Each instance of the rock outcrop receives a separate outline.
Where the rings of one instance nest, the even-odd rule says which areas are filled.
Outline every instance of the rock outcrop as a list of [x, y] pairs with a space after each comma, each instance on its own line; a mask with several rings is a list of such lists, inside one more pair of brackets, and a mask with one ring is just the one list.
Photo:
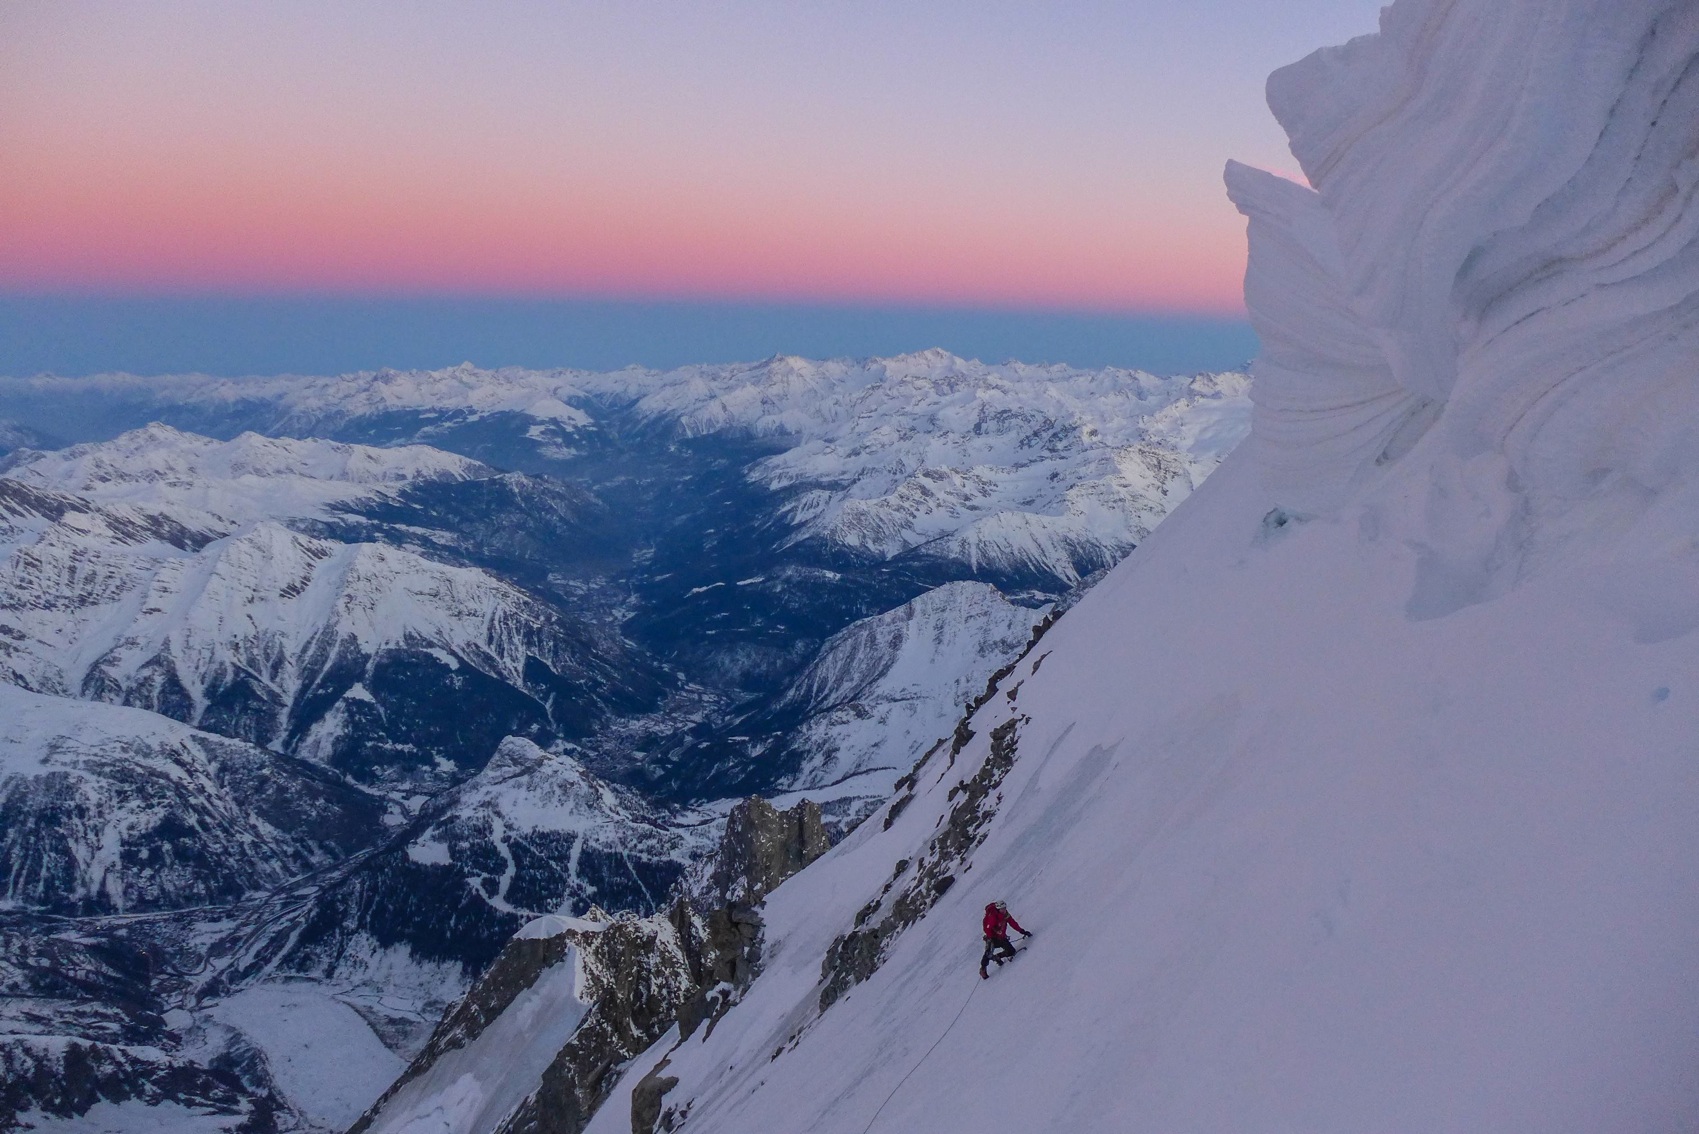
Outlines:
[[[648, 917], [592, 911], [583, 918], [545, 917], [526, 925], [443, 1021], [405, 1073], [351, 1129], [350, 1134], [398, 1134], [422, 1115], [455, 1111], [453, 1129], [486, 1134], [579, 1134], [616, 1088], [627, 1065], [677, 1026], [681, 1038], [713, 1027], [760, 971], [763, 922], [757, 906], [773, 889], [831, 849], [818, 806], [808, 800], [782, 811], [757, 796], [732, 808], [718, 853], [697, 887], [679, 886], [669, 909]], [[668, 1082], [663, 1075], [649, 1075], [637, 1086], [645, 1104], [636, 1110], [660, 1118]], [[531, 1068], [503, 1064], [500, 1052], [552, 1043], [551, 1054]], [[462, 1100], [466, 1074], [480, 1081], [474, 1105]]]
[[736, 805], [727, 817], [726, 830], [708, 880], [707, 901], [714, 905], [757, 904], [778, 885], [827, 852], [831, 845], [819, 806], [808, 799], [783, 812], [756, 795]]

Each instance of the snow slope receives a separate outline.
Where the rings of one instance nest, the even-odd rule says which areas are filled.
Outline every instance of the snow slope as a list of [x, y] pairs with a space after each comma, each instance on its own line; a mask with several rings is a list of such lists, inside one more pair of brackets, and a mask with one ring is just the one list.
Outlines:
[[[584, 967], [578, 945], [568, 945], [561, 960], [550, 966], [483, 1030], [465, 1045], [449, 1051], [420, 1076], [402, 1085], [370, 1127], [373, 1134], [489, 1134], [527, 1095], [585, 1016], [588, 1005]], [[602, 928], [600, 923], [555, 918], [550, 920], [591, 934]], [[548, 933], [533, 922], [521, 933]], [[503, 1068], [503, 1073], [493, 1076], [483, 1073], [490, 1067]]]
[[[1376, 35], [1320, 53], [1275, 75], [1269, 92], [1314, 191], [1233, 166], [1228, 181], [1251, 222], [1250, 303], [1265, 341], [1252, 441], [1045, 637], [973, 719], [966, 746], [934, 755], [885, 822], [870, 822], [765, 903], [768, 968], [717, 1027], [670, 1052], [667, 1129], [960, 1132], [989, 1130], [1673, 1132], [1699, 1127], [1699, 826], [1699, 633], [1699, 205], [1699, 8], [1665, 0], [1397, 0]], [[1028, 956], [982, 983], [974, 972], [980, 907], [997, 897], [1037, 934]], [[590, 1130], [630, 1130], [628, 1108], [608, 1106]]]

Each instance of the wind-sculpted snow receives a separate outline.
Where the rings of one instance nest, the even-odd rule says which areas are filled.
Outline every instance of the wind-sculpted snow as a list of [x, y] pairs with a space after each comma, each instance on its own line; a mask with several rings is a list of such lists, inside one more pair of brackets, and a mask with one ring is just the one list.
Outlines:
[[1258, 444], [1279, 465], [1332, 458], [1326, 473], [1305, 478], [1321, 491], [1399, 455], [1437, 418], [1439, 444], [1463, 460], [1498, 452], [1537, 510], [1564, 509], [1611, 481], [1654, 490], [1693, 453], [1689, 430], [1699, 392], [1673, 375], [1690, 370], [1699, 345], [1699, 222], [1692, 201], [1699, 174], [1699, 84], [1691, 70], [1697, 13], [1683, 3], [1601, 3], [1548, 4], [1536, 20], [1522, 4], [1401, 4], [1389, 12], [1382, 34], [1321, 53], [1273, 76], [1269, 97], [1315, 190], [1308, 191], [1235, 166], [1228, 181], [1252, 222], [1252, 266], [1246, 289], [1267, 351], [1257, 365]]
[[[1376, 36], [1318, 54], [1274, 76], [1269, 94], [1313, 189], [1232, 166], [1228, 185], [1250, 218], [1249, 303], [1263, 338], [1252, 439], [1117, 569], [1067, 612], [888, 808], [765, 902], [769, 966], [708, 1036], [666, 1040], [632, 1064], [633, 1080], [667, 1061], [661, 1106], [606, 1106], [590, 1134], [638, 1129], [869, 1131], [1093, 1130], [1670, 1132], [1698, 1128], [1699, 910], [1699, 762], [1699, 381], [1699, 7], [1667, 0], [1397, 0]], [[979, 980], [979, 910], [1000, 898], [1036, 936], [1022, 959]]]

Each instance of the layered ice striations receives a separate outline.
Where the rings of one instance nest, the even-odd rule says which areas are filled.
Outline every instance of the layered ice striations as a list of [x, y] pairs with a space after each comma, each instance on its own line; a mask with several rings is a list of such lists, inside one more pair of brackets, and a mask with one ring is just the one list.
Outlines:
[[1229, 189], [1252, 225], [1247, 297], [1266, 350], [1257, 365], [1255, 448], [1295, 503], [1324, 505], [1406, 451], [1432, 426], [1429, 452], [1460, 462], [1499, 452], [1531, 509], [1561, 511], [1608, 480], [1653, 493], [1697, 453], [1690, 428], [1699, 399], [1692, 373], [1699, 344], [1699, 213], [1691, 206], [1699, 172], [1699, 12], [1689, 3], [1579, 0], [1540, 4], [1406, 2], [1386, 10], [1381, 34], [1322, 51], [1273, 75], [1268, 94], [1314, 190], [1236, 165], [1228, 168]]

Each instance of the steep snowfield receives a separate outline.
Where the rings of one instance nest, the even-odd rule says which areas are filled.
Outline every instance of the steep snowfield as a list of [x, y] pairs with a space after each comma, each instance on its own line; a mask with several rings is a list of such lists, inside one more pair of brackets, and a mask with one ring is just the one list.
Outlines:
[[[497, 1128], [539, 1080], [586, 1014], [588, 1001], [583, 960], [577, 945], [566, 945], [562, 959], [546, 968], [539, 979], [519, 993], [491, 1024], [464, 1045], [449, 1051], [424, 1073], [401, 1086], [369, 1128], [373, 1134], [484, 1134]], [[536, 940], [559, 935], [566, 927], [585, 934], [601, 931], [604, 923], [552, 917], [538, 919], [521, 930], [520, 938]], [[503, 1067], [506, 1073], [490, 1077], [485, 1068]]]
[[[1699, 1127], [1699, 761], [1699, 204], [1699, 8], [1666, 0], [1397, 0], [1376, 35], [1318, 54], [1274, 76], [1270, 98], [1316, 191], [1233, 166], [1229, 185], [1251, 222], [1250, 302], [1264, 340], [1252, 441], [1043, 639], [971, 721], [972, 740], [920, 768], [914, 790], [766, 902], [767, 969], [723, 1021], [670, 1052], [666, 1129], [846, 1132], [1029, 1130], [1673, 1132]], [[979, 981], [979, 909], [997, 897], [1037, 934], [1027, 956]], [[592, 1132], [631, 1130], [625, 1102], [601, 1111]]]
[[930, 747], [951, 734], [965, 704], [979, 694], [994, 671], [1019, 654], [1046, 611], [1015, 606], [986, 584], [959, 582], [944, 585], [895, 610], [856, 623], [832, 638], [780, 699], [778, 709], [805, 712], [805, 721], [791, 735], [790, 744], [807, 755], [806, 762], [781, 786], [821, 802], [845, 795], [869, 801], [868, 808], [889, 797], [893, 783]]

